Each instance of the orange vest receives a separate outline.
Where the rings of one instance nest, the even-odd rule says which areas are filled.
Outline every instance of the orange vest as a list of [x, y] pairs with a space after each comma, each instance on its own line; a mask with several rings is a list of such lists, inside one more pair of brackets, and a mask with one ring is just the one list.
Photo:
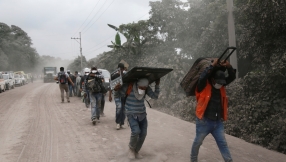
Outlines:
[[[209, 82], [208, 80], [206, 86], [201, 92], [197, 92], [197, 89], [196, 92], [197, 105], [196, 108], [196, 116], [200, 119], [202, 119], [204, 115], [206, 109], [209, 101], [210, 101], [211, 93], [212, 86], [211, 85]], [[220, 88], [221, 98], [221, 102], [223, 110], [222, 113], [223, 113], [222, 116], [224, 121], [227, 120], [227, 112], [228, 100], [226, 96], [226, 91], [224, 86]]]

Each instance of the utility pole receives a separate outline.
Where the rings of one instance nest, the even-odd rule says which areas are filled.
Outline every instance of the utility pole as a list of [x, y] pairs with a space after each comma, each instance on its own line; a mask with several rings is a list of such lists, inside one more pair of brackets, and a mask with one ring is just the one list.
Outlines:
[[[81, 69], [79, 70], [82, 70], [82, 50], [81, 41], [81, 32], [79, 32], [79, 36], [80, 36], [79, 38], [72, 38], [70, 39], [74, 39], [80, 44], [80, 48], [81, 60]], [[76, 40], [79, 39], [79, 42]]]
[[[233, 0], [226, 0], [227, 4], [228, 16], [228, 30], [229, 42], [229, 46], [232, 47], [236, 47], [236, 46], [235, 29], [233, 15]], [[237, 58], [237, 54], [235, 50], [234, 52], [230, 57], [230, 63], [233, 67], [233, 68], [237, 70], [236, 77], [237, 79], [238, 77], [238, 71], [239, 73], [238, 69]]]

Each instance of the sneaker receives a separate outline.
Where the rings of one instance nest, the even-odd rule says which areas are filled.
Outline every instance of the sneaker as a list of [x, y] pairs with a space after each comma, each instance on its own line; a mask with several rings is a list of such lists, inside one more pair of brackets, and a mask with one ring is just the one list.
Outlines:
[[135, 151], [129, 148], [128, 154], [128, 158], [131, 159], [135, 159], [136, 158], [135, 155]]
[[119, 128], [124, 129], [124, 126], [122, 125], [119, 126], [121, 127]]
[[137, 152], [135, 152], [135, 157], [138, 159], [142, 159], [144, 157], [142, 155]]
[[96, 119], [98, 123], [100, 123], [100, 119], [98, 119], [100, 118]]
[[117, 124], [116, 127], [117, 130], [121, 129], [120, 128], [120, 124]]
[[95, 125], [96, 125], [96, 119], [92, 119], [92, 124]]
[[100, 114], [101, 117], [105, 117], [105, 114], [103, 113]]
[[68, 100], [68, 103], [70, 103], [70, 100]]

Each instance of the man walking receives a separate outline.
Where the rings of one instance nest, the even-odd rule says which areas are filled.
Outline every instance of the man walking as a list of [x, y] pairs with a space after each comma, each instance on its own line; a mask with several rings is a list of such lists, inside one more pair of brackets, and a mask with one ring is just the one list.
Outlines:
[[[69, 90], [69, 97], [75, 96], [74, 84], [72, 84], [71, 83], [69, 80], [68, 84]], [[74, 75], [70, 73], [70, 70], [67, 70], [67, 72], [72, 82], [73, 83], [77, 82], [76, 81], [76, 79]]]
[[[116, 106], [116, 120], [115, 118], [116, 125], [116, 129], [119, 130], [124, 125], [125, 117], [126, 117], [125, 112], [125, 108], [121, 101], [123, 99], [125, 99], [125, 96], [121, 98], [118, 92], [113, 90], [115, 104]], [[124, 70], [125, 68], [123, 63], [119, 63], [118, 66], [119, 69], [120, 67], [120, 71], [117, 73], [111, 76], [111, 80], [113, 80], [120, 76], [120, 74], [122, 75], [124, 74]], [[109, 100], [111, 103], [112, 99], [112, 92], [110, 89], [109, 94]]]
[[89, 107], [90, 103], [89, 91], [88, 90], [86, 86], [86, 80], [90, 72], [90, 69], [89, 68], [85, 68], [84, 71], [84, 76], [81, 77], [80, 84], [80, 89], [83, 99], [84, 97], [84, 101], [85, 103], [87, 108]]
[[67, 73], [64, 72], [64, 67], [60, 67], [60, 73], [59, 71], [57, 78], [56, 76], [55, 80], [58, 80], [59, 84], [59, 86], [61, 93], [61, 99], [63, 104], [64, 100], [64, 91], [66, 92], [66, 96], [67, 102], [70, 102], [69, 98], [69, 94], [67, 93], [69, 93], [68, 86], [68, 81], [70, 81], [73, 86], [74, 84]]
[[97, 71], [97, 67], [93, 66], [91, 69], [91, 73], [87, 76], [87, 80], [88, 84], [93, 81], [94, 81], [94, 86], [92, 87], [85, 87], [88, 89], [89, 93], [90, 100], [91, 106], [91, 119], [93, 124], [95, 125], [95, 124], [100, 122], [100, 111], [101, 105], [102, 93], [102, 89], [98, 88], [95, 87], [97, 87], [102, 83], [102, 79], [105, 78]]
[[75, 71], [74, 75], [75, 77], [75, 83], [74, 81], [75, 85], [74, 87], [75, 95], [76, 96], [81, 97], [77, 95], [80, 93], [79, 92], [79, 83], [81, 78], [80, 77], [78, 73], [78, 71]]
[[[210, 133], [211, 133], [215, 140], [225, 162], [232, 162], [232, 158], [224, 135], [224, 125], [222, 120], [227, 120], [227, 100], [225, 86], [231, 83], [235, 79], [236, 75], [236, 71], [232, 67], [228, 61], [224, 62], [217, 62], [219, 59], [215, 59], [212, 64], [203, 71], [200, 76], [198, 82], [196, 93], [197, 104], [196, 109], [196, 136], [193, 143], [190, 156], [191, 162], [198, 162], [198, 157], [199, 149], [205, 137]], [[226, 67], [228, 73], [228, 77], [225, 77], [225, 72], [220, 70], [215, 71], [213, 70], [218, 67]]]
[[158, 99], [159, 91], [159, 86], [160, 80], [157, 80], [156, 83], [155, 88], [155, 92], [150, 88], [148, 79], [144, 78], [140, 78], [137, 82], [128, 84], [123, 84], [122, 87], [119, 83], [114, 89], [114, 90], [119, 92], [121, 97], [126, 95], [122, 101], [122, 105], [125, 105], [126, 114], [130, 125], [131, 131], [131, 135], [129, 145], [129, 152], [128, 156], [131, 160], [132, 159], [138, 158], [139, 159], [143, 157], [139, 154], [139, 152], [145, 140], [147, 133], [147, 129], [148, 125], [146, 109], [144, 102], [144, 101], [146, 94], [153, 99]]

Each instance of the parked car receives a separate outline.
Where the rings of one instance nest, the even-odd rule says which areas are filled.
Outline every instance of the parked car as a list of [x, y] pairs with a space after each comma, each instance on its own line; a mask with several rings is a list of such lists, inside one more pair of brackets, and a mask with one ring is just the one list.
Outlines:
[[22, 78], [23, 85], [27, 84], [28, 82], [27, 78], [23, 75], [20, 75], [21, 80]]
[[30, 78], [28, 74], [23, 74], [23, 76], [25, 79], [25, 84], [28, 84], [30, 82]]
[[23, 81], [20, 75], [18, 74], [14, 74], [15, 81], [15, 85], [19, 85], [20, 86], [24, 85]]
[[6, 88], [6, 82], [3, 77], [2, 73], [0, 73], [0, 93], [5, 92]]
[[108, 90], [110, 89], [110, 72], [108, 70], [104, 69], [98, 69], [98, 70], [104, 77], [104, 85], [107, 91]]
[[15, 85], [15, 80], [14, 82], [15, 78], [14, 80], [9, 74], [2, 74], [6, 84], [6, 90], [14, 89]]

